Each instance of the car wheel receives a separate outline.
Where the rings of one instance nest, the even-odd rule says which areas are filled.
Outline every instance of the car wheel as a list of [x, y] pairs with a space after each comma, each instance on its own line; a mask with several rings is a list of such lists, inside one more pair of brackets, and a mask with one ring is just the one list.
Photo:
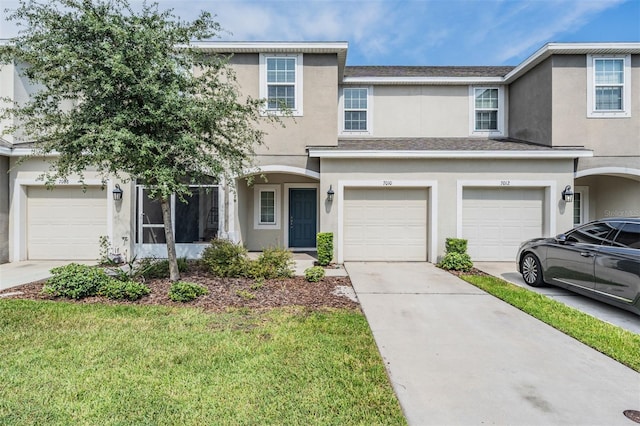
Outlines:
[[529, 285], [533, 287], [539, 287], [544, 285], [541, 267], [539, 259], [534, 255], [528, 252], [523, 258], [521, 262], [521, 273], [525, 282]]

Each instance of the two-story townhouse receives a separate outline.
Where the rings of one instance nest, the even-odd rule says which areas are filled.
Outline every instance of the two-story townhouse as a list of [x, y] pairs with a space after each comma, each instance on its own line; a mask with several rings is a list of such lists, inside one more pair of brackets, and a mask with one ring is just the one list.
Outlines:
[[[516, 67], [346, 67], [347, 43], [207, 42], [197, 46], [213, 54], [233, 54], [231, 61], [245, 94], [266, 99], [265, 113], [277, 113], [281, 101], [289, 107], [293, 117], [283, 117], [285, 128], [267, 126], [266, 145], [258, 150], [255, 170], [249, 170], [232, 185], [212, 180], [195, 189], [188, 205], [173, 200], [178, 255], [196, 257], [212, 237], [230, 238], [255, 251], [268, 246], [283, 246], [295, 250], [314, 249], [316, 231], [334, 232], [336, 260], [396, 260], [435, 261], [443, 254], [445, 237], [467, 237], [470, 253], [475, 260], [513, 260], [518, 245], [523, 239], [562, 232], [578, 222], [610, 214], [637, 215], [640, 172], [637, 111], [640, 43], [547, 45]], [[160, 208], [146, 198], [144, 182], [110, 182], [103, 191], [96, 177], [89, 175], [90, 190], [83, 193], [73, 180], [47, 192], [35, 178], [47, 163], [33, 159], [10, 172], [9, 247], [11, 260], [46, 258], [96, 258], [99, 235], [108, 235], [116, 248], [128, 254], [164, 256], [165, 251]], [[18, 146], [4, 146], [0, 154], [11, 157], [21, 155]], [[113, 200], [118, 187], [123, 191], [121, 200]], [[572, 203], [567, 192], [575, 192]], [[0, 226], [3, 208], [0, 199]]]

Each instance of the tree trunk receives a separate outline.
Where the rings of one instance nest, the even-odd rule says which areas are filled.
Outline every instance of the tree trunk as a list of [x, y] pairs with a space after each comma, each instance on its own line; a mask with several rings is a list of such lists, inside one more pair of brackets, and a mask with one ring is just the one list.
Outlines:
[[180, 280], [180, 276], [177, 262], [177, 258], [171, 217], [170, 202], [170, 198], [161, 198], [161, 206], [163, 217], [167, 249], [168, 260], [169, 264], [170, 280], [173, 282]]

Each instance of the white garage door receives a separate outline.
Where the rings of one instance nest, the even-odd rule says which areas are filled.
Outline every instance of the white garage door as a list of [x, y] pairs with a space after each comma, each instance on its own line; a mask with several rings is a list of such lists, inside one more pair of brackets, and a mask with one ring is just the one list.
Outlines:
[[345, 261], [426, 261], [427, 255], [427, 188], [396, 188], [392, 189], [370, 188], [346, 188], [344, 198], [344, 233], [343, 244]]
[[72, 260], [96, 260], [99, 256], [99, 236], [107, 234], [107, 223], [106, 219], [107, 207], [106, 191], [96, 187], [88, 187], [85, 193], [80, 187], [56, 187], [50, 191], [43, 187], [29, 187], [27, 197], [27, 242], [28, 258], [34, 260], [47, 260], [51, 259]]
[[520, 243], [528, 239], [543, 236], [543, 226], [544, 188], [464, 188], [463, 193], [462, 234], [468, 241], [468, 252], [473, 260], [482, 261], [514, 261]]

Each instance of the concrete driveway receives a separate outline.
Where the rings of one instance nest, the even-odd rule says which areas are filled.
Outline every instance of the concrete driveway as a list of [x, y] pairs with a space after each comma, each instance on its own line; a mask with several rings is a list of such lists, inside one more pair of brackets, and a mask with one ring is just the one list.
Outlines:
[[387, 369], [392, 383], [410, 425], [460, 425], [483, 424], [514, 425], [633, 425], [623, 414], [623, 410], [640, 410], [640, 375], [628, 368], [501, 301], [428, 263], [347, 263], [346, 267]]
[[482, 271], [538, 293], [542, 294], [597, 318], [635, 333], [640, 334], [640, 316], [634, 314], [630, 312], [584, 296], [574, 293], [562, 288], [553, 286], [539, 287], [531, 287], [526, 284], [517, 270], [516, 262], [475, 262], [474, 266]]
[[64, 260], [62, 261], [24, 261], [8, 263], [0, 265], [0, 290], [3, 290], [24, 284], [45, 279], [51, 276], [50, 271], [52, 268], [65, 265], [73, 262], [87, 264], [95, 264], [95, 261], [87, 261], [89, 262]]

